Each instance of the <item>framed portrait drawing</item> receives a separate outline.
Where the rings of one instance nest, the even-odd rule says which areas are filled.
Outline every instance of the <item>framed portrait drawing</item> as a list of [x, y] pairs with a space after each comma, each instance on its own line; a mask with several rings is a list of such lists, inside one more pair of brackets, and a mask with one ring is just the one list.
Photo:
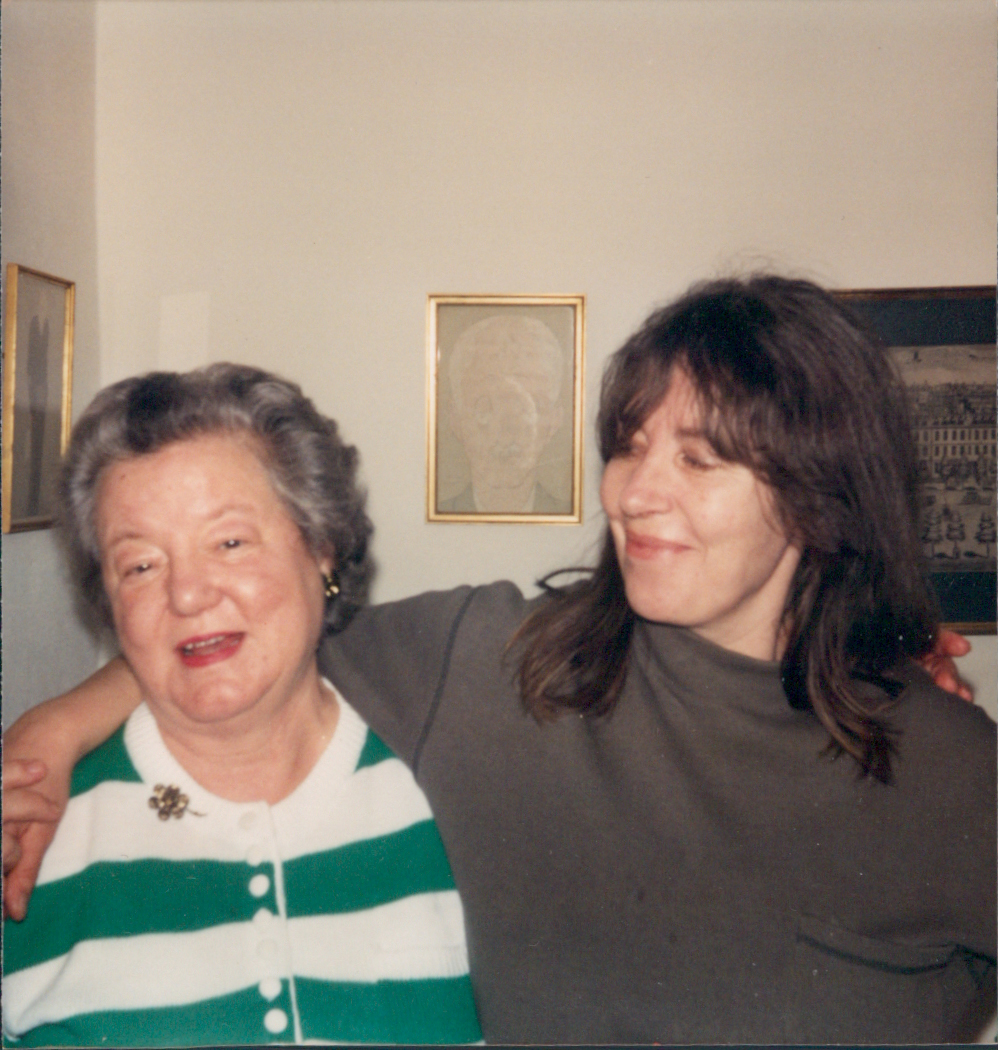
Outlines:
[[50, 527], [53, 521], [60, 460], [68, 442], [71, 425], [71, 402], [75, 283], [15, 264], [8, 264], [6, 278], [6, 309], [4, 329], [2, 443], [2, 529], [4, 533]]
[[581, 523], [584, 296], [430, 295], [427, 313], [427, 519], [432, 522]]
[[976, 287], [851, 291], [838, 294], [889, 346], [909, 391], [920, 474], [919, 525], [924, 552], [946, 624], [967, 633], [994, 633], [996, 613], [996, 287]]

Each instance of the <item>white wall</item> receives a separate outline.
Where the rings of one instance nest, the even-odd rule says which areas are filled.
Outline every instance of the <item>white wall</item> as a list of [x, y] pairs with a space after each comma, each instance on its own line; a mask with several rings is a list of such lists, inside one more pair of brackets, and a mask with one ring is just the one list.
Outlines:
[[[585, 527], [425, 524], [424, 317], [428, 292], [584, 292], [588, 297], [588, 436], [602, 362], [652, 307], [701, 277], [735, 266], [774, 265], [843, 288], [995, 282], [995, 21], [992, 0], [545, 0], [276, 2], [102, 2], [98, 3], [98, 208], [103, 377], [107, 382], [140, 369], [230, 358], [270, 366], [300, 381], [362, 449], [381, 569], [374, 597], [388, 599], [428, 588], [509, 576], [525, 587], [546, 570], [587, 557], [599, 531], [596, 450], [586, 436]], [[968, 667], [983, 697], [995, 694], [996, 641], [986, 638]]]
[[[99, 377], [94, 168], [95, 11], [92, 3], [55, 0], [4, 0], [0, 16], [3, 45], [2, 258], [4, 276], [11, 261], [76, 281], [74, 397], [77, 413], [101, 386]], [[69, 686], [95, 667], [95, 643], [74, 618], [71, 595], [51, 530], [5, 535], [2, 546], [3, 634], [3, 720], [8, 725], [25, 708]]]
[[[298, 379], [362, 450], [381, 570], [374, 597], [384, 600], [424, 589], [509, 576], [526, 588], [543, 571], [587, 557], [600, 531], [592, 425], [601, 364], [651, 308], [697, 279], [734, 266], [771, 265], [844, 288], [989, 283], [995, 281], [995, 18], [989, 0], [232, 0], [96, 0], [96, 130], [97, 298], [80, 280], [79, 310], [100, 311], [100, 382], [152, 367], [183, 368], [214, 358], [255, 362]], [[425, 300], [431, 292], [582, 292], [588, 296], [586, 524], [580, 527], [425, 524]], [[82, 0], [4, 0], [4, 70], [31, 66], [15, 32], [48, 48], [88, 47]], [[5, 83], [5, 177], [8, 151], [16, 148], [43, 172], [64, 147], [10, 131]], [[17, 661], [33, 672], [52, 647], [10, 633], [12, 595], [7, 593], [8, 686]], [[49, 583], [14, 608], [30, 624], [58, 622]], [[981, 692], [995, 692], [996, 640], [987, 638], [972, 669]], [[45, 114], [79, 105], [79, 85], [68, 85]], [[49, 260], [56, 273], [84, 274], [75, 260]], [[61, 218], [68, 191], [55, 186], [48, 204]], [[86, 200], [69, 210], [87, 228]]]

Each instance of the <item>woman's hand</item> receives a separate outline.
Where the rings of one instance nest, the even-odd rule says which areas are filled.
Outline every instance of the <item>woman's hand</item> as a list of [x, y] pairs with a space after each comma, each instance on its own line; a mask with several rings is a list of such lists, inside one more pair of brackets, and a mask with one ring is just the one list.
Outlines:
[[57, 784], [53, 777], [40, 791], [37, 786], [48, 777], [48, 770], [43, 762], [36, 760], [20, 760], [7, 757], [6, 748], [3, 770], [3, 813], [2, 848], [4, 915], [19, 920], [24, 918], [31, 889], [35, 882], [44, 853], [54, 834], [68, 795], [68, 780], [61, 805], [48, 795]]
[[971, 649], [970, 643], [964, 636], [947, 629], [940, 629], [933, 650], [921, 657], [919, 662], [932, 677], [936, 685], [945, 690], [956, 694], [965, 700], [973, 702], [974, 696], [972, 688], [960, 678], [954, 658], [966, 655]]
[[68, 800], [72, 770], [79, 759], [108, 738], [139, 704], [139, 688], [125, 661], [117, 657], [70, 692], [28, 710], [3, 735], [4, 826], [3, 830], [4, 914], [22, 920], [43, 859]]

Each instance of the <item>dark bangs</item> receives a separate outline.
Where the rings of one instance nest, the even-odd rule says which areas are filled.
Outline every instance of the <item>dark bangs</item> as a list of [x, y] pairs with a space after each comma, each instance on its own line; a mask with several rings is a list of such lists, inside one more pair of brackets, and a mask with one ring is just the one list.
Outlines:
[[912, 528], [917, 473], [904, 394], [884, 354], [874, 350], [865, 334], [825, 292], [807, 283], [760, 278], [750, 282], [721, 281], [698, 287], [677, 302], [653, 314], [611, 361], [604, 378], [598, 432], [604, 462], [625, 451], [634, 433], [666, 394], [674, 367], [683, 368], [701, 400], [705, 433], [720, 457], [747, 466], [772, 488], [784, 526], [798, 532], [806, 547], [831, 554], [846, 554], [858, 540], [863, 551], [878, 547], [886, 536]]
[[700, 406], [705, 436], [722, 459], [746, 465], [770, 484], [784, 472], [772, 457], [788, 429], [782, 384], [771, 353], [763, 345], [765, 329], [773, 323], [772, 312], [762, 303], [719, 294], [688, 303], [685, 309], [670, 307], [653, 314], [611, 362], [604, 376], [598, 427], [601, 455], [605, 462], [626, 451], [633, 436], [666, 395], [676, 367], [683, 370], [694, 388]]

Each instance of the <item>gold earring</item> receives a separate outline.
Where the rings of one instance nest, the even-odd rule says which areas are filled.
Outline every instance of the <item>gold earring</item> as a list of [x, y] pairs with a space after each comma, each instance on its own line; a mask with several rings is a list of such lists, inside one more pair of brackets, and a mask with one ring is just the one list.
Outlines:
[[336, 577], [335, 573], [323, 574], [324, 591], [326, 599], [331, 599], [337, 596], [340, 590], [338, 583], [336, 581]]

